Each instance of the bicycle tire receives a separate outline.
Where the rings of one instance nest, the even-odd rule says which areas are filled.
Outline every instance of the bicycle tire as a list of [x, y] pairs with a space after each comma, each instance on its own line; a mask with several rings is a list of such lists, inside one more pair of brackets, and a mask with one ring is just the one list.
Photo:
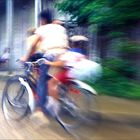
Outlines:
[[[22, 77], [17, 75], [12, 77], [7, 81], [7, 82], [3, 91], [2, 100], [2, 109], [4, 116], [6, 120], [13, 120], [17, 121], [22, 119], [23, 118], [27, 115], [29, 111], [28, 102], [28, 92], [25, 87], [25, 86], [22, 85], [19, 80], [19, 77]], [[16, 91], [17, 89], [17, 93]]]
[[[63, 95], [62, 99], [60, 100], [67, 100], [65, 104], [64, 101], [61, 101], [61, 108], [58, 115], [57, 119], [60, 124], [67, 130], [79, 127], [80, 125], [89, 120], [88, 117], [88, 116], [90, 112], [90, 104], [94, 97], [94, 108], [96, 105], [96, 95], [92, 95], [91, 93], [84, 89], [74, 84], [70, 84], [68, 87], [68, 88]], [[69, 101], [76, 107], [72, 109], [75, 116], [69, 116], [70, 111], [69, 109], [65, 110], [65, 106], [66, 107], [70, 108]], [[74, 92], [76, 93], [72, 93], [72, 91]], [[77, 101], [76, 99], [78, 99], [78, 103]], [[82, 102], [80, 101], [81, 99], [82, 101]], [[83, 104], [83, 106], [80, 105]], [[83, 107], [85, 108], [82, 108]], [[97, 111], [97, 108], [96, 109]]]

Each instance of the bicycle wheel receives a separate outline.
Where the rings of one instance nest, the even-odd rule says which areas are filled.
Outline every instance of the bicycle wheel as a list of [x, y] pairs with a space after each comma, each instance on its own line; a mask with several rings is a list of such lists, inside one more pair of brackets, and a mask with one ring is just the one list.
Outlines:
[[22, 119], [25, 115], [26, 116], [29, 110], [28, 105], [28, 93], [25, 87], [21, 84], [19, 80], [19, 76], [15, 76], [11, 78], [7, 81], [7, 82], [4, 89], [2, 99], [2, 109], [4, 116], [6, 120], [16, 120], [14, 121]]
[[61, 109], [59, 113], [58, 118], [59, 122], [63, 125], [62, 126], [66, 128], [66, 129], [79, 127], [81, 123], [88, 121], [88, 115], [90, 111], [90, 104], [94, 97], [94, 108], [96, 105], [96, 101], [95, 103], [96, 97], [97, 96], [92, 96], [89, 92], [81, 88], [74, 84], [70, 84], [65, 92], [61, 98]]

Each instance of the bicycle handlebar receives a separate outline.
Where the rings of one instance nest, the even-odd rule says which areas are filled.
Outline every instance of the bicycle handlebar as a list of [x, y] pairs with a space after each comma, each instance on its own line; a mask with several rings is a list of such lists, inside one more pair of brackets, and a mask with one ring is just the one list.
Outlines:
[[32, 63], [36, 65], [36, 64], [40, 66], [40, 65], [45, 64], [46, 59], [45, 58], [41, 58], [36, 61], [32, 62]]
[[23, 65], [24, 69], [26, 69], [27, 72], [32, 71], [33, 68], [36, 67], [37, 67], [45, 63], [46, 59], [45, 58], [41, 58], [36, 61], [31, 62], [31, 61], [24, 62], [19, 59], [15, 61], [18, 62], [19, 62]]

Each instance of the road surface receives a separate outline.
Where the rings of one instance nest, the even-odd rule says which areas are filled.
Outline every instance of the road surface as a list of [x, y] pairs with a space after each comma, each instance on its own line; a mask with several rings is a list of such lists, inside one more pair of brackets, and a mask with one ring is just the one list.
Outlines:
[[[52, 119], [51, 121], [47, 118], [41, 114], [34, 114], [28, 118], [19, 122], [15, 122], [10, 125], [8, 125], [4, 119], [2, 112], [0, 107], [0, 129], [1, 127], [0, 135], [0, 139], [4, 139], [7, 140], [11, 139], [16, 140], [16, 139], [23, 140], [71, 140], [75, 139], [84, 140], [140, 140], [140, 103], [139, 101], [132, 101], [104, 96], [99, 96], [98, 99], [98, 104], [100, 108], [101, 114], [101, 120], [96, 124], [93, 123], [85, 125], [75, 130], [74, 132], [76, 136], [72, 136], [66, 133], [61, 126], [54, 121]], [[0, 81], [0, 102], [3, 88], [5, 83], [4, 81]]]

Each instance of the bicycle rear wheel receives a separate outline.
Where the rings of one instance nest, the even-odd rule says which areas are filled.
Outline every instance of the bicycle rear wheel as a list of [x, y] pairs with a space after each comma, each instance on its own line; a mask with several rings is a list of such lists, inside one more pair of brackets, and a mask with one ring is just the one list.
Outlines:
[[88, 115], [90, 110], [91, 100], [92, 102], [94, 97], [94, 106], [96, 109], [96, 96], [92, 96], [92, 94], [91, 94], [87, 91], [74, 84], [70, 84], [68, 87], [68, 88], [61, 98], [61, 108], [58, 117], [59, 122], [63, 125], [66, 129], [79, 127], [81, 124], [87, 121], [88, 121]]
[[4, 116], [6, 120], [19, 120], [26, 116], [29, 110], [28, 103], [28, 93], [25, 87], [26, 86], [24, 86], [20, 83], [19, 78], [21, 76], [15, 76], [11, 78], [7, 81], [7, 82], [4, 89], [2, 99], [2, 109]]

